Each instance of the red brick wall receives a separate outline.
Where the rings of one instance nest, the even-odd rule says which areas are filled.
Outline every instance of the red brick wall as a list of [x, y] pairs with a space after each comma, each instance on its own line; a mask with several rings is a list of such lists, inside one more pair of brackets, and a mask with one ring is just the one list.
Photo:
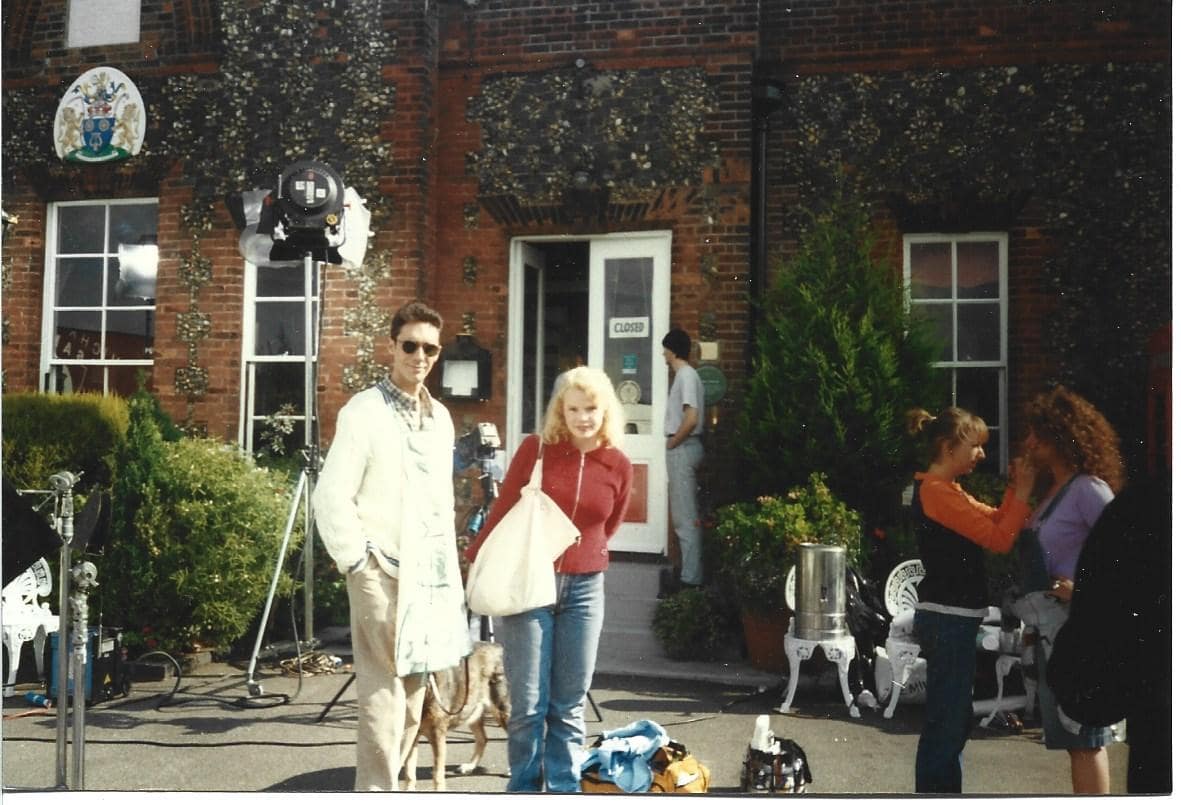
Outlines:
[[[464, 311], [476, 314], [476, 339], [493, 353], [493, 396], [489, 403], [451, 403], [458, 425], [478, 421], [504, 422], [505, 408], [509, 246], [512, 237], [554, 234], [597, 235], [612, 231], [672, 229], [672, 322], [697, 338], [701, 311], [716, 311], [724, 370], [731, 374], [741, 372], [747, 315], [746, 284], [749, 248], [749, 66], [754, 37], [754, 3], [732, 4], [724, 10], [706, 3], [691, 8], [680, 2], [592, 2], [564, 5], [539, 2], [482, 2], [473, 9], [453, 3], [442, 8], [438, 161], [438, 242], [435, 302], [448, 321], [446, 339], [458, 331]], [[505, 72], [566, 67], [580, 56], [599, 70], [703, 66], [718, 89], [718, 107], [708, 120], [708, 136], [720, 145], [721, 167], [707, 170], [700, 181], [717, 199], [714, 221], [706, 222], [702, 201], [688, 193], [673, 193], [640, 221], [508, 227], [499, 225], [485, 209], [480, 211], [477, 229], [465, 229], [463, 209], [477, 200], [476, 178], [465, 175], [465, 154], [480, 148], [479, 128], [465, 118], [466, 100], [478, 93], [481, 80]], [[463, 261], [473, 256], [479, 268], [475, 286], [463, 282]], [[708, 253], [716, 259], [717, 281], [705, 278], [701, 259]]]
[[762, 57], [771, 62], [780, 62], [799, 72], [836, 71], [946, 66], [979, 66], [1003, 64], [1169, 57], [1170, 4], [1149, 0], [1112, 3], [1101, 0], [1072, 0], [1068, 2], [1035, 2], [1031, 0], [895, 0], [885, 3], [838, 3], [830, 0], [764, 3], [762, 19]]

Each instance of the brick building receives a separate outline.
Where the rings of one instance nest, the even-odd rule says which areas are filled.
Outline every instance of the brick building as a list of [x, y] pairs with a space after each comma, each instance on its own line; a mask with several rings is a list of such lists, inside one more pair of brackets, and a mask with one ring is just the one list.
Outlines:
[[[900, 0], [896, 2], [637, 0], [546, 2], [538, 0], [343, 0], [283, 4], [274, 0], [110, 0], [108, 13], [87, 17], [69, 0], [13, 0], [4, 7], [4, 379], [7, 390], [133, 390], [139, 370], [179, 423], [253, 449], [274, 414], [305, 416], [303, 269], [247, 264], [224, 197], [266, 184], [297, 158], [333, 165], [366, 200], [374, 232], [362, 267], [317, 266], [312, 309], [320, 315], [317, 401], [324, 445], [340, 404], [383, 371], [388, 312], [406, 298], [423, 297], [444, 313], [446, 345], [462, 337], [491, 353], [488, 400], [449, 399], [458, 428], [493, 421], [510, 447], [531, 428], [556, 373], [578, 358], [609, 371], [629, 405], [638, 493], [618, 548], [652, 554], [666, 548], [660, 415], [668, 384], [659, 341], [670, 325], [690, 332], [720, 400], [710, 413], [718, 457], [709, 472], [719, 491], [739, 476], [724, 437], [741, 397], [755, 296], [795, 247], [804, 217], [844, 181], [869, 198], [887, 253], [948, 339], [943, 361], [949, 397], [982, 412], [999, 430], [1000, 457], [1019, 433], [1010, 411], [1048, 380], [1068, 380], [1119, 422], [1133, 459], [1142, 453], [1149, 334], [1169, 321], [1170, 7], [1156, 1]], [[80, 76], [100, 65], [122, 71], [142, 95], [146, 128], [142, 151], [124, 161], [86, 164], [57, 157], [54, 113]], [[119, 245], [157, 246], [154, 285], [139, 295], [121, 267]]]

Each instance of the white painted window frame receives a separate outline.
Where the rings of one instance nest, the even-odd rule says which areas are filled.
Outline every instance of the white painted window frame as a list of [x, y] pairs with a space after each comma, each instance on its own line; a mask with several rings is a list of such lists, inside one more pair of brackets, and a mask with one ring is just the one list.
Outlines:
[[[117, 244], [110, 244], [110, 208], [118, 206], [153, 204], [159, 209], [159, 197], [140, 197], [123, 199], [90, 199], [75, 201], [49, 202], [46, 212], [46, 233], [43, 284], [41, 343], [39, 369], [41, 391], [51, 391], [50, 376], [54, 366], [71, 365], [103, 367], [103, 394], [110, 393], [108, 366], [154, 366], [154, 358], [134, 359], [95, 358], [91, 359], [65, 359], [55, 357], [56, 315], [59, 311], [74, 310], [98, 310], [102, 313], [103, 331], [105, 335], [107, 312], [112, 311], [157, 310], [156, 304], [137, 306], [116, 306], [105, 303], [82, 306], [58, 306], [56, 302], [57, 290], [57, 277], [56, 264], [59, 257], [88, 257], [102, 259], [104, 264], [101, 288], [106, 288], [109, 260], [117, 256]], [[59, 253], [59, 211], [66, 207], [96, 207], [104, 207], [104, 242], [102, 252]]]
[[[952, 311], [952, 338], [957, 338], [958, 313], [962, 306], [976, 304], [995, 304], [994, 300], [958, 299], [956, 244], [968, 242], [996, 242], [998, 246], [999, 346], [999, 359], [987, 361], [938, 360], [932, 365], [939, 369], [998, 368], [998, 400], [999, 422], [987, 423], [994, 434], [989, 446], [997, 453], [999, 467], [1003, 473], [1008, 463], [1010, 434], [1008, 405], [1008, 315], [1009, 311], [1008, 268], [1009, 238], [1006, 232], [982, 231], [956, 234], [938, 233], [916, 233], [903, 235], [903, 277], [906, 290], [906, 301], [909, 306], [913, 301], [926, 305], [950, 304]], [[916, 244], [947, 243], [951, 248], [951, 297], [947, 300], [912, 300], [910, 292], [911, 282], [911, 247]], [[951, 404], [959, 404], [954, 370], [952, 374]], [[953, 357], [958, 355], [958, 350], [953, 341]]]

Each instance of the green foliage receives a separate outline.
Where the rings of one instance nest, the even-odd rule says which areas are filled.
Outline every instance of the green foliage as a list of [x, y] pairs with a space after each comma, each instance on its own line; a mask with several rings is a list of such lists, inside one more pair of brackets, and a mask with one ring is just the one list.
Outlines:
[[5, 476], [18, 488], [45, 488], [52, 474], [64, 471], [83, 474], [78, 488], [109, 487], [116, 463], [116, 454], [123, 442], [128, 423], [128, 405], [122, 398], [88, 393], [65, 395], [30, 393], [15, 393], [3, 395], [3, 466]]
[[255, 466], [232, 446], [207, 439], [182, 438], [171, 443], [162, 439], [151, 398], [143, 393], [132, 400], [127, 443], [120, 452], [112, 512], [112, 534], [100, 570], [100, 592], [106, 622], [123, 626], [131, 646], [142, 640], [165, 650], [186, 650], [196, 644], [225, 646], [246, 632], [254, 621], [268, 590], [290, 503], [290, 489], [285, 476]]
[[1147, 338], [1171, 318], [1172, 260], [1170, 230], [1171, 161], [1164, 158], [1172, 141], [1170, 72], [1167, 61], [1031, 64], [958, 69], [816, 74], [792, 83], [785, 102], [802, 135], [784, 153], [787, 182], [798, 185], [799, 206], [785, 210], [790, 231], [803, 226], [807, 206], [827, 198], [839, 176], [853, 182], [864, 197], [879, 200], [910, 220], [910, 231], [1011, 230], [1031, 195], [1055, 247], [1043, 266], [1045, 293], [1057, 300], [1042, 324], [1057, 377], [1097, 405], [1120, 433], [1129, 456], [1135, 458], [1145, 435], [1143, 392], [1147, 383]]
[[683, 588], [658, 603], [652, 625], [653, 630], [667, 656], [679, 660], [697, 659], [712, 660], [719, 658], [730, 642], [735, 631], [730, 614], [716, 592], [702, 587]]
[[847, 567], [858, 569], [861, 563], [863, 554], [860, 516], [832, 494], [821, 473], [812, 473], [806, 486], [798, 486], [779, 496], [761, 496], [753, 502], [739, 502], [718, 508], [712, 535], [717, 553], [722, 584], [731, 590], [740, 606], [750, 611], [764, 613], [781, 610], [785, 608], [783, 587], [788, 569], [798, 560], [798, 546], [806, 542], [845, 547]]
[[763, 304], [763, 320], [757, 331], [754, 366], [738, 424], [738, 441], [747, 459], [750, 486], [761, 495], [804, 483], [812, 472], [823, 471], [836, 494], [860, 512], [872, 526], [891, 520], [908, 474], [910, 445], [904, 434], [904, 412], [933, 398], [935, 377], [931, 364], [938, 354], [926, 323], [908, 314], [902, 285], [895, 271], [875, 254], [868, 216], [855, 200], [839, 196], [828, 211], [815, 219], [793, 261], [779, 268]]

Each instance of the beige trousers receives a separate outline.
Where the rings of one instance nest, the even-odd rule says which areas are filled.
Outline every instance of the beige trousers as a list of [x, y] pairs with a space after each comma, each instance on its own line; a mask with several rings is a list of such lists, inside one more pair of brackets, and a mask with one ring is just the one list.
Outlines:
[[396, 612], [398, 581], [381, 570], [371, 555], [363, 569], [347, 574], [353, 659], [358, 701], [357, 759], [355, 789], [359, 791], [396, 791], [400, 771], [417, 739], [426, 689], [424, 675], [401, 678], [396, 675], [394, 667]]

